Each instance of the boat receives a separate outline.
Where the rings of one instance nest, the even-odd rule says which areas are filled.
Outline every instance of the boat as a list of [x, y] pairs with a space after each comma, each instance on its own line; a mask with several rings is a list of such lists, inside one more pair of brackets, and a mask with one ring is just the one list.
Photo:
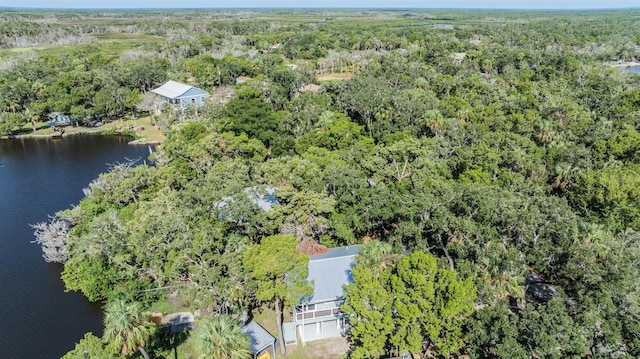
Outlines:
[[55, 129], [53, 133], [51, 135], [52, 138], [61, 138], [64, 133], [64, 129], [62, 128], [58, 129]]

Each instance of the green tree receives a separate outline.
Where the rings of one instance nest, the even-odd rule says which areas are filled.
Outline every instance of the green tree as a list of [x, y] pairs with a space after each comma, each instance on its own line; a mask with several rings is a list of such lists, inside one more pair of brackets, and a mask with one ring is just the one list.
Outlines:
[[302, 153], [312, 146], [326, 148], [330, 150], [342, 150], [351, 148], [358, 142], [367, 139], [373, 144], [372, 140], [363, 136], [363, 127], [352, 122], [344, 115], [329, 111], [325, 111], [319, 117], [316, 128], [300, 137], [296, 145], [296, 149], [298, 153]]
[[[352, 271], [354, 282], [345, 288], [345, 302], [341, 309], [350, 314], [351, 336], [354, 347], [352, 354], [354, 358], [375, 357], [387, 353], [401, 354], [407, 352], [424, 354], [428, 351], [447, 357], [463, 348], [464, 341], [463, 326], [468, 316], [474, 312], [473, 303], [476, 296], [476, 290], [471, 280], [462, 281], [457, 279], [457, 272], [439, 267], [436, 258], [423, 252], [415, 252], [403, 257], [394, 265], [381, 268], [379, 264], [372, 264], [372, 255], [360, 259]], [[375, 254], [380, 251], [378, 245], [368, 246], [373, 248], [364, 252]]]
[[282, 328], [283, 314], [283, 307], [300, 303], [303, 298], [311, 295], [313, 291], [313, 285], [306, 280], [308, 272], [308, 257], [297, 253], [296, 248], [297, 242], [296, 238], [290, 235], [274, 235], [262, 238], [260, 243], [249, 248], [244, 254], [244, 263], [257, 283], [256, 298], [262, 301], [273, 301], [275, 309], [278, 328], [278, 339], [281, 351], [284, 355], [286, 350]]
[[113, 266], [109, 265], [105, 259], [97, 256], [88, 256], [85, 258], [71, 254], [71, 260], [67, 261], [61, 276], [65, 284], [67, 291], [80, 291], [91, 301], [95, 301], [104, 300], [115, 292], [114, 286], [122, 280], [122, 276]]
[[483, 358], [524, 359], [528, 357], [526, 350], [519, 341], [521, 337], [518, 331], [518, 316], [510, 312], [507, 301], [501, 301], [498, 304], [479, 310], [470, 322], [468, 330], [468, 339], [471, 344], [468, 349], [469, 355], [473, 358]]
[[384, 130], [390, 130], [385, 126], [389, 121], [379, 120], [379, 114], [383, 113], [385, 108], [389, 106], [393, 89], [386, 83], [385, 79], [373, 76], [355, 77], [344, 84], [336, 100], [337, 106], [346, 112], [360, 124], [365, 126], [370, 136], [377, 139], [382, 135]]
[[341, 309], [350, 315], [349, 320], [351, 326], [350, 331], [351, 342], [354, 346], [351, 354], [353, 358], [368, 358], [381, 356], [387, 348], [387, 339], [394, 329], [394, 321], [392, 313], [393, 297], [387, 289], [389, 275], [389, 271], [379, 271], [377, 266], [372, 266], [368, 260], [358, 260], [352, 271], [353, 283], [346, 286], [344, 291], [345, 295], [345, 301]]
[[231, 122], [230, 126], [238, 136], [244, 132], [250, 137], [256, 138], [263, 142], [265, 146], [269, 147], [274, 155], [280, 155], [293, 149], [293, 140], [292, 136], [283, 135], [281, 128], [282, 119], [265, 100], [262, 94], [259, 90], [247, 87], [239, 90], [235, 97], [229, 101], [225, 107], [225, 114]]
[[21, 125], [23, 120], [21, 115], [19, 113], [7, 112], [0, 112], [0, 135], [12, 135], [15, 128]]
[[37, 131], [36, 124], [40, 118], [38, 113], [36, 113], [33, 109], [29, 108], [26, 108], [23, 112], [23, 117], [25, 120], [25, 122], [27, 122], [31, 124], [33, 132]]
[[91, 333], [85, 333], [84, 338], [77, 343], [74, 349], [66, 353], [61, 359], [112, 359], [123, 358], [119, 355], [114, 355], [102, 341], [102, 340]]
[[447, 357], [452, 353], [458, 352], [463, 346], [464, 342], [462, 327], [468, 316], [474, 312], [473, 302], [476, 297], [476, 289], [470, 279], [463, 281], [459, 280], [455, 271], [439, 267], [434, 256], [421, 252], [415, 252], [402, 258], [395, 268], [390, 278], [390, 291], [394, 299], [394, 323], [395, 329], [390, 338], [390, 343], [402, 352], [407, 351], [414, 353], [424, 353], [428, 350], [432, 350], [437, 354]]
[[128, 356], [138, 351], [147, 359], [150, 359], [144, 348], [151, 334], [150, 324], [143, 315], [139, 303], [135, 302], [129, 303], [121, 299], [117, 299], [107, 303], [105, 307], [105, 315], [104, 322], [105, 328], [103, 338], [108, 344], [114, 353], [121, 353]]
[[162, 83], [166, 80], [166, 72], [171, 66], [169, 60], [162, 58], [143, 57], [126, 63], [119, 67], [118, 80], [122, 85], [131, 88], [137, 88], [140, 92], [145, 93], [149, 90]]
[[576, 210], [594, 221], [600, 221], [618, 231], [628, 228], [640, 229], [640, 208], [637, 204], [640, 200], [640, 178], [638, 174], [638, 166], [625, 168], [607, 168], [597, 171], [584, 172], [575, 185], [569, 193], [569, 202]]
[[242, 359], [251, 358], [251, 340], [242, 330], [236, 320], [229, 316], [219, 316], [211, 319], [207, 319], [198, 325], [198, 328], [195, 334], [196, 340], [196, 347], [200, 355], [199, 358]]
[[392, 246], [388, 243], [378, 240], [373, 240], [366, 244], [368, 245], [363, 246], [359, 254], [363, 261], [367, 261], [370, 265], [375, 266], [380, 266], [387, 255], [388, 256], [392, 250]]

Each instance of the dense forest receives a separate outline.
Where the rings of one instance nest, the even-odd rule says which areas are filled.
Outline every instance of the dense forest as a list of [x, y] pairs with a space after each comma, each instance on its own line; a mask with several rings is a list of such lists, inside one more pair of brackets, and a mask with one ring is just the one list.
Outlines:
[[[64, 262], [62, 277], [68, 289], [105, 303], [105, 332], [102, 340], [89, 334], [65, 358], [136, 356], [169, 357], [172, 349], [159, 329], [147, 325], [142, 313], [169, 305], [203, 312], [203, 332], [181, 339], [180, 354], [189, 357], [232, 357], [212, 352], [211, 336], [239, 336], [228, 316], [238, 318], [271, 307], [285, 311], [309, 289], [285, 273], [303, 273], [305, 259], [294, 248], [367, 243], [353, 271], [355, 283], [347, 287], [343, 310], [351, 314], [350, 357], [362, 358], [413, 353], [416, 357], [527, 358], [638, 358], [640, 352], [640, 76], [616, 65], [640, 59], [640, 12], [358, 11], [274, 11], [0, 12], [0, 132], [10, 136], [24, 126], [36, 128], [50, 112], [114, 119], [132, 114], [148, 115], [154, 99], [147, 91], [172, 78], [213, 92], [208, 106], [153, 115], [168, 138], [152, 155], [153, 164], [118, 163], [87, 186], [83, 200], [36, 230], [48, 259]], [[274, 189], [277, 202], [268, 210], [258, 207], [253, 199]], [[273, 257], [288, 265], [266, 273], [259, 263]], [[230, 340], [233, 357], [248, 356], [241, 340]], [[317, 91], [303, 91], [308, 84], [319, 84]]]

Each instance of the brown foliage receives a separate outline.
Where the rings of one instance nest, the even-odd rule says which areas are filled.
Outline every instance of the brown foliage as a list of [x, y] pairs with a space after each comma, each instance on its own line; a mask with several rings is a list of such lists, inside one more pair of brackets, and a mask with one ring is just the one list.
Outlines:
[[307, 255], [309, 256], [328, 252], [328, 248], [325, 246], [320, 244], [311, 237], [305, 236], [298, 244], [296, 248], [298, 253]]

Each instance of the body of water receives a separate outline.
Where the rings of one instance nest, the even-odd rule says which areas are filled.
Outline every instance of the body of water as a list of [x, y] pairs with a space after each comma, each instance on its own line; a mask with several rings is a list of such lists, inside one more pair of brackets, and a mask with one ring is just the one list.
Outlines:
[[640, 73], [640, 66], [631, 66], [627, 68], [628, 71], [634, 73]]
[[127, 146], [128, 138], [78, 135], [57, 139], [24, 139], [0, 140], [0, 319], [0, 357], [10, 359], [58, 358], [74, 347], [75, 343], [82, 338], [84, 333], [90, 331], [100, 337], [102, 330], [102, 315], [100, 305], [89, 303], [80, 293], [65, 293], [63, 284], [60, 279], [61, 265], [44, 262], [38, 245], [30, 243], [33, 239], [33, 231], [29, 224], [48, 220], [49, 215], [78, 203], [83, 196], [82, 188], [107, 169], [108, 164], [135, 158], [147, 159], [149, 146]]

